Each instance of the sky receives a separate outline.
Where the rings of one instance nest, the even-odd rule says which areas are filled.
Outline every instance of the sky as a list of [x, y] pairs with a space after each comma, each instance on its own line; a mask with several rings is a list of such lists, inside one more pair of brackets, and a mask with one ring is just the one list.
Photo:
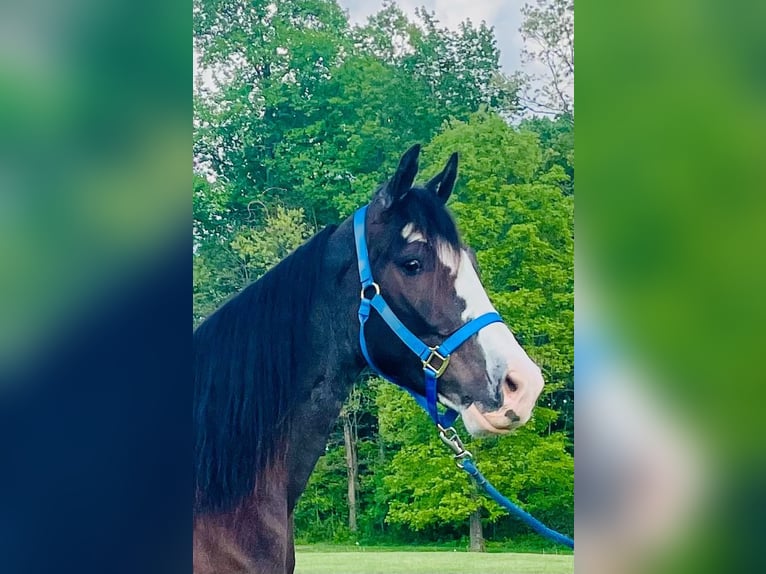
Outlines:
[[[444, 25], [450, 28], [456, 28], [460, 22], [470, 18], [475, 24], [484, 21], [495, 29], [495, 34], [500, 52], [500, 62], [502, 70], [508, 74], [521, 68], [520, 53], [523, 44], [521, 36], [518, 30], [521, 24], [521, 7], [531, 0], [396, 0], [398, 4], [409, 16], [413, 16], [416, 8], [422, 6], [435, 13], [438, 20]], [[378, 11], [382, 6], [382, 0], [338, 0], [339, 4], [348, 11], [352, 23], [364, 23], [368, 16]]]

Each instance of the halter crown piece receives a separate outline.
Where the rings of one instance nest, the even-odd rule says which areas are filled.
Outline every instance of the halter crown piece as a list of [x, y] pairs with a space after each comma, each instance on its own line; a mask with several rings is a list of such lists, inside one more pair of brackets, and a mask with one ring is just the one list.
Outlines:
[[[381, 294], [380, 286], [373, 280], [366, 239], [366, 219], [367, 205], [356, 211], [354, 215], [354, 232], [358, 267], [361, 286], [361, 299], [358, 315], [360, 326], [360, 345], [363, 355], [369, 366], [375, 373], [408, 391], [422, 408], [426, 411], [435, 423], [443, 428], [449, 428], [460, 413], [448, 408], [442, 415], [437, 408], [437, 380], [445, 371], [449, 365], [450, 355], [472, 336], [487, 325], [503, 321], [497, 312], [489, 312], [473, 319], [459, 328], [437, 347], [429, 347], [409, 330], [397, 317]], [[371, 309], [375, 309], [388, 326], [407, 347], [421, 359], [425, 384], [425, 395], [420, 394], [402, 385], [394, 379], [384, 374], [375, 366], [368, 352], [365, 337], [365, 325], [371, 313]]]

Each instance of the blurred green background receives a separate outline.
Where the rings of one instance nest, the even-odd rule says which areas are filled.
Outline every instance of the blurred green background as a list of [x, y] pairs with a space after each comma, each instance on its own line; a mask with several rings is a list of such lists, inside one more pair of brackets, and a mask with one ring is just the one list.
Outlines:
[[[659, 1], [620, 3], [580, 0], [576, 7], [576, 51], [580, 63], [576, 81], [578, 178], [576, 212], [576, 297], [598, 302], [598, 319], [607, 327], [617, 352], [637, 369], [654, 373], [642, 379], [643, 388], [667, 407], [671, 416], [683, 422], [703, 463], [700, 472], [715, 483], [699, 502], [701, 515], [665, 564], [669, 568], [693, 571], [763, 571], [764, 560], [758, 542], [764, 528], [750, 511], [764, 507], [763, 485], [766, 480], [762, 424], [765, 393], [762, 359], [763, 324], [766, 317], [764, 247], [766, 243], [766, 146], [763, 141], [766, 125], [766, 6], [763, 2]], [[578, 302], [575, 321], [579, 328], [581, 317]], [[586, 384], [577, 376], [577, 389]]]
[[155, 251], [192, 216], [188, 192], [189, 136], [191, 65], [188, 37], [189, 5], [175, 1], [159, 3], [79, 0], [25, 2], [13, 0], [0, 7], [0, 250], [0, 371], [21, 369], [25, 363], [36, 361], [40, 346], [66, 337], [74, 318], [149, 265]]

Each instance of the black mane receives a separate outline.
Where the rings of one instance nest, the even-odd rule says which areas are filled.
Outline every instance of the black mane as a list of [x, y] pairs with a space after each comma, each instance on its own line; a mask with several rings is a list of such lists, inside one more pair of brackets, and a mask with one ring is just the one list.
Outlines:
[[307, 335], [306, 320], [314, 304], [313, 295], [322, 275], [322, 264], [328, 239], [335, 228], [331, 226], [324, 229], [263, 276], [217, 310], [195, 330], [193, 337], [195, 472], [195, 513], [229, 508], [254, 490], [256, 474], [273, 459], [285, 428], [284, 424], [290, 409], [297, 397], [291, 385], [298, 379], [295, 357], [298, 349], [305, 347]]

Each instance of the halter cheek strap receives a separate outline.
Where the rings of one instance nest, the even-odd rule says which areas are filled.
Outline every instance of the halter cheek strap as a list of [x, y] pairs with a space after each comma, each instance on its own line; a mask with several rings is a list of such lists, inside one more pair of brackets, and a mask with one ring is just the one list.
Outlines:
[[[459, 414], [449, 407], [443, 415], [437, 410], [437, 380], [447, 369], [451, 354], [478, 331], [490, 324], [503, 321], [497, 312], [487, 313], [473, 319], [454, 332], [439, 347], [429, 347], [409, 330], [398, 318], [382, 296], [378, 285], [373, 279], [366, 239], [366, 217], [367, 205], [354, 212], [354, 232], [361, 289], [361, 298], [358, 314], [360, 325], [360, 345], [362, 353], [370, 368], [378, 375], [404, 388], [410, 393], [417, 402], [429, 415], [436, 424], [446, 428], [450, 427]], [[425, 387], [425, 394], [421, 395], [381, 372], [373, 363], [366, 344], [365, 333], [365, 326], [373, 308], [394, 333], [422, 361]]]

